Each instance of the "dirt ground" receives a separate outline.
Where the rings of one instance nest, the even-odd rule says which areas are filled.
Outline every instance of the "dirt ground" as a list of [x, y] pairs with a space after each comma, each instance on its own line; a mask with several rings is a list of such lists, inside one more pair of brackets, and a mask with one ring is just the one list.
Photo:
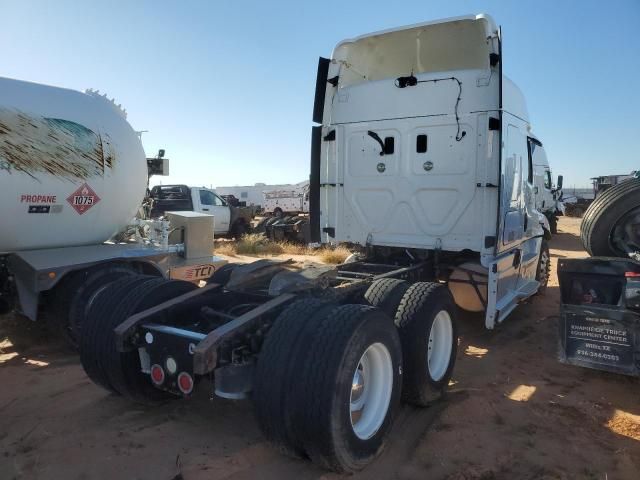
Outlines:
[[[561, 364], [556, 361], [557, 329], [559, 297], [554, 265], [558, 258], [585, 256], [578, 238], [579, 220], [560, 219], [560, 233], [552, 239], [553, 275], [547, 294], [519, 307], [497, 331], [484, 331], [480, 318], [462, 318], [458, 360], [448, 398], [430, 409], [401, 408], [385, 452], [371, 467], [351, 478], [384, 479], [640, 479], [640, 384], [639, 380]], [[334, 479], [340, 476], [320, 470], [310, 463], [283, 457], [266, 444], [255, 423], [250, 402], [210, 398], [205, 387], [191, 400], [173, 402], [154, 409], [142, 408], [105, 392], [86, 379], [77, 357], [36, 324], [4, 316], [0, 326], [0, 479], [245, 479]]]

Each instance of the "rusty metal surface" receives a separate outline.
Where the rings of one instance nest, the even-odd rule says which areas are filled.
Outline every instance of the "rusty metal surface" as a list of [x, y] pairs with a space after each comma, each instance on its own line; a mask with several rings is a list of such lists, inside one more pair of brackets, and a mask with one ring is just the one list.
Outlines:
[[62, 119], [39, 117], [15, 110], [0, 107], [0, 158], [2, 162], [2, 169], [10, 173], [15, 171], [23, 172], [36, 179], [42, 174], [49, 174], [70, 181], [104, 175], [106, 169], [113, 168], [116, 158], [108, 135], [101, 135], [77, 123]]

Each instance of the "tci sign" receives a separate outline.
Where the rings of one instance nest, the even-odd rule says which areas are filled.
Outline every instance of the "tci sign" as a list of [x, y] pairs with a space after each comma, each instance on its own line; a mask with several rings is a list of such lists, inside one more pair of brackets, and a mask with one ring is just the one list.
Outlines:
[[185, 280], [193, 280], [206, 279], [210, 277], [213, 273], [215, 269], [213, 265], [209, 264], [202, 264], [204, 265], [199, 265], [188, 268], [185, 273]]

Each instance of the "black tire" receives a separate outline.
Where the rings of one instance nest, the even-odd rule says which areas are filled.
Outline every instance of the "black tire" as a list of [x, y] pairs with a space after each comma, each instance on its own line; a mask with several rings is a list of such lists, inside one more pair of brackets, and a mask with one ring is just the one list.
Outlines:
[[390, 278], [382, 278], [374, 281], [363, 296], [368, 305], [380, 308], [391, 318], [394, 319], [398, 307], [403, 296], [411, 284], [405, 280]]
[[207, 284], [211, 284], [216, 283], [223, 286], [229, 282], [231, 275], [234, 269], [240, 265], [236, 263], [231, 262], [226, 264], [214, 271], [207, 281]]
[[279, 217], [272, 216], [274, 217], [269, 217], [265, 223], [265, 229], [272, 226], [275, 223], [279, 220]]
[[274, 217], [279, 218], [281, 218], [282, 217], [284, 212], [283, 211], [280, 207], [276, 207], [273, 211], [273, 213]]
[[266, 228], [266, 225], [270, 217], [263, 217], [257, 224], [254, 229], [254, 233], [264, 233]]
[[183, 281], [158, 278], [151, 281], [145, 282], [134, 287], [123, 296], [119, 303], [101, 326], [102, 334], [100, 340], [101, 348], [99, 352], [110, 384], [122, 395], [136, 402], [146, 404], [152, 404], [176, 397], [168, 392], [158, 389], [152, 385], [149, 376], [141, 371], [140, 357], [137, 348], [131, 351], [119, 352], [116, 347], [114, 328], [134, 314], [191, 291], [197, 288], [193, 283]]
[[[421, 407], [427, 406], [441, 397], [446, 390], [454, 368], [457, 351], [457, 335], [456, 306], [449, 290], [445, 284], [426, 282], [417, 282], [410, 286], [401, 301], [394, 321], [399, 329], [402, 344], [404, 369], [402, 397], [405, 402]], [[439, 343], [430, 335], [437, 315], [445, 311], [451, 321], [447, 324], [450, 328], [450, 345], [443, 345], [446, 357], [446, 348], [450, 348], [446, 369], [438, 371], [436, 377], [432, 374], [428, 365], [429, 348], [441, 348]]]
[[83, 333], [80, 339], [80, 360], [87, 376], [95, 383], [112, 393], [119, 394], [109, 381], [99, 352], [104, 322], [112, 311], [114, 299], [119, 299], [128, 291], [136, 286], [154, 279], [153, 276], [137, 276], [126, 277], [115, 281], [99, 292], [88, 311], [83, 326]]
[[69, 337], [74, 343], [75, 348], [78, 349], [80, 340], [82, 333], [82, 326], [91, 304], [95, 299], [96, 293], [110, 283], [123, 277], [135, 274], [135, 271], [129, 265], [105, 265], [83, 276], [83, 281], [76, 291], [71, 300], [68, 313], [68, 320], [70, 333]]
[[117, 280], [99, 292], [87, 315], [81, 340], [81, 361], [85, 371], [92, 381], [113, 393], [120, 394], [140, 403], [153, 404], [173, 396], [152, 386], [147, 375], [141, 372], [138, 351], [120, 352], [116, 349], [114, 328], [127, 318], [133, 314], [174, 297], [188, 292], [198, 287], [190, 283], [148, 276], [138, 275]]
[[[402, 381], [402, 353], [397, 331], [390, 318], [379, 309], [370, 306], [349, 304], [338, 307], [309, 324], [311, 335], [307, 353], [299, 366], [299, 381], [295, 382], [293, 418], [293, 424], [308, 456], [316, 463], [326, 468], [339, 472], [355, 472], [365, 467], [382, 451], [386, 437], [392, 425], [399, 401]], [[381, 344], [389, 355], [389, 402], [378, 427], [368, 438], [359, 438], [352, 425], [351, 406], [354, 375], [364, 353], [370, 348]]]
[[303, 358], [306, 354], [310, 342], [308, 328], [309, 322], [313, 323], [316, 316], [324, 314], [327, 308], [335, 308], [335, 305], [316, 298], [305, 298], [296, 301], [287, 307], [277, 318], [268, 333], [258, 359], [253, 389], [254, 408], [258, 423], [267, 440], [283, 453], [290, 456], [299, 457], [304, 455], [303, 447], [296, 438], [292, 422], [292, 416], [294, 396], [292, 392], [298, 377], [296, 373]]
[[69, 273], [57, 284], [51, 293], [53, 297], [51, 301], [50, 307], [47, 312], [54, 329], [74, 351], [78, 349], [77, 339], [72, 330], [69, 318], [72, 300], [78, 290], [82, 285], [90, 270], [83, 270]]
[[245, 220], [241, 218], [236, 221], [232, 227], [231, 232], [232, 236], [236, 239], [238, 239], [249, 232], [249, 227], [245, 221]]
[[550, 229], [551, 234], [557, 234], [558, 230], [557, 226], [558, 224], [558, 220], [554, 213], [548, 218]]
[[541, 245], [541, 249], [536, 272], [536, 279], [540, 284], [537, 294], [544, 294], [546, 291], [551, 272], [551, 267], [549, 246], [547, 240], [543, 238]]
[[622, 182], [606, 190], [598, 195], [585, 212], [581, 226], [581, 239], [584, 247], [591, 256], [613, 256], [627, 258], [627, 253], [611, 241], [617, 224], [622, 218], [626, 214], [640, 206], [640, 179], [633, 178]]

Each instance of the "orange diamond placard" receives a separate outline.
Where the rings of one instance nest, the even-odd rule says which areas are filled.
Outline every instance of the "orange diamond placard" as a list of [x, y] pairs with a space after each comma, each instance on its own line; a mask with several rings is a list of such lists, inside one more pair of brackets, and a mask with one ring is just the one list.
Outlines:
[[78, 214], [82, 215], [93, 206], [100, 201], [100, 197], [95, 192], [87, 183], [84, 183], [66, 199], [69, 203], [76, 211]]

